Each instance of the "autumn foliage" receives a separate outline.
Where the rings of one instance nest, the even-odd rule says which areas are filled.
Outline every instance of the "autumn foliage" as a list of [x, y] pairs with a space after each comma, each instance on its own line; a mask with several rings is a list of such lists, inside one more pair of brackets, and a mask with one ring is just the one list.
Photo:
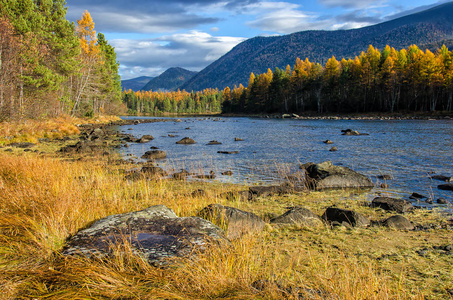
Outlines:
[[65, 0], [52, 0], [34, 1], [30, 0], [16, 1], [0, 0], [0, 121], [49, 118], [67, 114], [75, 116], [89, 116], [115, 110], [121, 103], [121, 90], [118, 69], [119, 65], [114, 51], [101, 34], [96, 35], [94, 23], [87, 10], [75, 26], [66, 19]]

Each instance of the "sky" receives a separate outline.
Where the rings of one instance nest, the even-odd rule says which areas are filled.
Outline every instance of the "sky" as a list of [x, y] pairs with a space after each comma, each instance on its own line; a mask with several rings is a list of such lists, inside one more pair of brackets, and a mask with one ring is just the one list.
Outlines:
[[452, 0], [302, 0], [298, 1], [246, 0], [166, 0], [162, 1], [148, 0], [67, 0], [67, 18], [73, 22], [80, 18], [86, 9], [90, 13], [95, 23], [95, 31], [103, 33], [108, 41], [115, 49], [120, 66], [120, 73], [122, 80], [145, 76], [156, 77], [170, 67], [179, 67], [198, 72], [225, 54], [242, 41], [257, 36], [282, 35], [305, 30], [330, 30], [358, 28], [376, 24], [435, 6]]

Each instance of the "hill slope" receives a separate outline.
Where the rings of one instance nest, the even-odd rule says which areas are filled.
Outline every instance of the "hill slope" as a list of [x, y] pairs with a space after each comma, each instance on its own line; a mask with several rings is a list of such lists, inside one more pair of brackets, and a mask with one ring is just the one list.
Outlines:
[[170, 68], [160, 75], [150, 80], [147, 84], [143, 86], [142, 90], [148, 91], [153, 90], [153, 91], [162, 90], [173, 91], [177, 89], [177, 88], [198, 73], [191, 71], [178, 67]]
[[154, 78], [152, 77], [146, 76], [143, 76], [139, 77], [127, 80], [121, 80], [122, 90], [128, 90], [130, 89], [134, 91], [138, 91], [142, 89], [144, 85], [152, 79]]
[[344, 58], [352, 58], [368, 48], [370, 44], [380, 49], [384, 48], [387, 44], [397, 49], [405, 48], [414, 43], [423, 49], [423, 45], [434, 45], [440, 41], [453, 39], [453, 1], [431, 9], [375, 25], [357, 29], [333, 31], [304, 31], [282, 36], [268, 37], [256, 37], [242, 42], [222, 57], [201, 71], [179, 88], [188, 90], [201, 90], [205, 88], [224, 88], [228, 86], [232, 87], [241, 83], [246, 86], [251, 72], [258, 74], [266, 72], [268, 68], [274, 69], [275, 67], [284, 68], [288, 65], [293, 66], [297, 57], [304, 59], [308, 57], [310, 61], [324, 64], [328, 58], [334, 56], [339, 59]]

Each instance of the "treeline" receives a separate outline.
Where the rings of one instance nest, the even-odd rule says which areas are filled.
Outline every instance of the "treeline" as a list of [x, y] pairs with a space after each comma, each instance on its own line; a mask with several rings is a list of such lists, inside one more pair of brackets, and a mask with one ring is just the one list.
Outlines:
[[284, 71], [278, 68], [273, 72], [269, 69], [266, 73], [256, 76], [251, 73], [247, 89], [242, 86], [236, 87], [232, 90], [228, 87], [223, 90], [223, 97], [222, 112], [227, 113], [273, 113], [315, 111], [319, 113], [354, 112], [432, 111], [440, 110], [445, 111], [452, 111], [453, 77], [453, 53], [444, 46], [435, 53], [428, 50], [423, 51], [414, 45], [398, 51], [388, 45], [381, 51], [370, 45], [367, 51], [352, 59], [338, 61], [335, 57], [330, 58], [324, 66], [305, 60], [297, 59], [293, 69], [288, 65]]
[[143, 114], [158, 115], [165, 112], [172, 113], [221, 113], [222, 93], [217, 89], [206, 89], [201, 92], [193, 92], [189, 93], [185, 91], [180, 91], [180, 90], [168, 92], [139, 91], [137, 92], [130, 90], [123, 92], [123, 101], [127, 106], [129, 114]]
[[66, 19], [65, 0], [0, 0], [0, 121], [33, 118], [53, 117], [63, 114], [69, 114], [73, 116], [89, 116], [101, 113], [116, 113], [122, 108], [121, 99], [121, 85], [118, 70], [119, 66], [114, 49], [100, 32], [96, 35], [93, 21], [87, 10], [75, 26]]

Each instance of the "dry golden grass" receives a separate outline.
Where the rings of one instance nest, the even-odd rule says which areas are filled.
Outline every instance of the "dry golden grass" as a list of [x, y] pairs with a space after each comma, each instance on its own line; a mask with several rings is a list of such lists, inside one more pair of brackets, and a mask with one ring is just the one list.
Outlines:
[[45, 138], [54, 139], [66, 136], [80, 133], [76, 125], [78, 124], [97, 123], [108, 123], [108, 122], [117, 120], [120, 118], [113, 116], [100, 116], [93, 119], [86, 119], [74, 118], [67, 116], [63, 116], [61, 117], [44, 121], [38, 120], [28, 120], [13, 122], [4, 122], [0, 123], [0, 145], [16, 142], [29, 142], [36, 143], [41, 138]]
[[[398, 231], [383, 228], [359, 229], [332, 228], [325, 226], [311, 228], [300, 226], [275, 227], [268, 224], [263, 232], [234, 241], [229, 247], [213, 247], [194, 261], [181, 260], [174, 267], [163, 269], [152, 267], [129, 250], [127, 244], [108, 260], [90, 260], [80, 257], [62, 257], [59, 253], [68, 237], [95, 221], [108, 215], [139, 210], [158, 204], [164, 204], [181, 216], [192, 216], [208, 204], [219, 203], [254, 212], [261, 216], [271, 213], [282, 213], [288, 205], [305, 205], [320, 215], [326, 207], [332, 204], [357, 210], [374, 219], [385, 217], [387, 213], [360, 205], [366, 200], [360, 195], [352, 195], [348, 192], [305, 193], [261, 199], [254, 203], [237, 201], [231, 202], [219, 197], [220, 193], [241, 187], [216, 183], [192, 182], [165, 180], [126, 180], [123, 173], [101, 160], [87, 162], [81, 161], [70, 162], [28, 154], [17, 156], [0, 152], [0, 290], [2, 299], [277, 299], [369, 299], [445, 299], [448, 295], [445, 289], [451, 287], [453, 257], [431, 252], [425, 258], [414, 254], [414, 250], [425, 246], [451, 243], [451, 230], [414, 232]], [[200, 188], [207, 192], [207, 196], [191, 197], [191, 192]], [[430, 212], [429, 217], [432, 222], [442, 222], [442, 216]], [[407, 217], [415, 221], [426, 219], [421, 212]]]

